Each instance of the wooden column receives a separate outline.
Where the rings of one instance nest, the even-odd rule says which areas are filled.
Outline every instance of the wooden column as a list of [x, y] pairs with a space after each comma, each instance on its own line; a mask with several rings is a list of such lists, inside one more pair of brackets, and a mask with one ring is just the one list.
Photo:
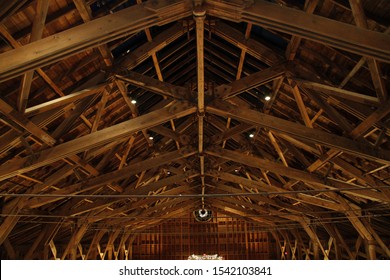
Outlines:
[[[204, 156], [203, 152], [204, 140], [204, 118], [205, 114], [204, 97], [205, 84], [204, 79], [204, 23], [206, 12], [202, 6], [196, 6], [193, 11], [193, 13], [196, 25], [197, 59], [197, 80], [198, 102], [198, 148], [200, 164], [201, 184], [202, 192], [203, 196], [205, 191], [204, 170]], [[202, 195], [202, 207], [204, 207], [204, 198]]]

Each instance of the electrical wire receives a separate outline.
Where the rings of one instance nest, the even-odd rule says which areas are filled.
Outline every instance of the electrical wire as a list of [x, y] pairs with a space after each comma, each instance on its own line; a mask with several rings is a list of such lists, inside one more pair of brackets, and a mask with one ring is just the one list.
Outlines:
[[82, 198], [119, 198], [123, 199], [130, 198], [149, 198], [153, 197], [158, 198], [188, 198], [211, 197], [226, 197], [249, 196], [260, 196], [279, 195], [298, 194], [315, 193], [340, 192], [342, 193], [350, 191], [359, 191], [372, 190], [389, 189], [390, 186], [378, 186], [374, 187], [355, 187], [339, 189], [308, 190], [277, 191], [271, 192], [245, 193], [229, 193], [221, 194], [223, 193], [213, 194], [184, 194], [168, 195], [160, 194], [156, 195], [142, 194], [128, 194], [124, 195], [118, 194], [100, 194], [96, 195], [92, 194], [39, 194], [17, 193], [0, 193], [0, 197], [31, 197], [68, 198], [75, 198], [73, 197]]

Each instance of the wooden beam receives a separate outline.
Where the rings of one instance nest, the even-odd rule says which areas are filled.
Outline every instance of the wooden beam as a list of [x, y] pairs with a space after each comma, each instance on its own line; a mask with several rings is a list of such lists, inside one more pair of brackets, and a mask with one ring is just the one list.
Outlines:
[[271, 131], [269, 131], [268, 134], [268, 136], [274, 148], [277, 152], [280, 158], [285, 166], [288, 167], [288, 164], [286, 159], [280, 147]]
[[[24, 208], [28, 201], [29, 197], [23, 197], [21, 198], [17, 198], [7, 203], [3, 206], [3, 213], [11, 215], [5, 217], [4, 221], [0, 224], [0, 246], [10, 233], [15, 226], [19, 220], [21, 216], [16, 215]], [[35, 194], [45, 190], [46, 188], [51, 186], [55, 184], [60, 180], [69, 175], [72, 171], [74, 167], [67, 165], [44, 180], [44, 182], [42, 183], [35, 184], [32, 188], [28, 190], [27, 194]]]
[[248, 22], [282, 32], [298, 36], [306, 39], [311, 40], [365, 56], [370, 56], [385, 62], [390, 62], [390, 38], [384, 34], [360, 28], [320, 16], [304, 12], [296, 9], [283, 6], [261, 0], [253, 1], [251, 5], [245, 6], [244, 3], [241, 7], [223, 2], [212, 0], [207, 1], [207, 2], [208, 13], [213, 16], [236, 22]]
[[[128, 186], [124, 192], [120, 195], [147, 195], [152, 192], [154, 192], [164, 187], [170, 187], [175, 184], [179, 182], [183, 182], [185, 179], [192, 178], [198, 175], [198, 174], [189, 171], [182, 174], [178, 175], [171, 176], [151, 183], [139, 186]], [[128, 198], [113, 198], [109, 200], [103, 198], [97, 199], [92, 203], [75, 209], [66, 214], [70, 216], [79, 215], [85, 212], [95, 210], [99, 208], [106, 207], [110, 205], [119, 201], [127, 199]], [[157, 195], [154, 199], [156, 200], [159, 199]], [[131, 207], [134, 207], [133, 202]], [[165, 195], [169, 193], [164, 192]]]
[[322, 92], [334, 97], [349, 100], [367, 105], [379, 107], [380, 103], [379, 98], [358, 93], [327, 85], [309, 81], [294, 79], [298, 84], [307, 89], [311, 89]]
[[302, 125], [298, 124], [248, 109], [242, 110], [234, 105], [219, 101], [215, 101], [214, 105], [207, 107], [208, 112], [225, 117], [230, 117], [249, 123], [257, 125], [282, 133], [289, 135], [318, 144], [337, 149], [344, 152], [358, 156], [377, 162], [386, 164], [390, 162], [390, 151], [379, 149], [373, 149], [370, 145], [363, 143], [359, 143], [344, 137], [339, 136], [316, 129], [308, 128]]
[[[382, 78], [381, 69], [379, 64], [374, 58], [368, 57], [367, 61], [371, 75], [375, 90], [380, 101], [383, 102], [387, 100], [387, 91], [386, 86]], [[361, 28], [368, 29], [368, 25], [364, 10], [361, 1], [353, 0], [349, 0], [350, 4], [353, 15], [354, 16], [356, 25]]]
[[[207, 154], [219, 157], [236, 162], [257, 168], [268, 170], [276, 174], [277, 174], [308, 183], [310, 185], [314, 185], [320, 189], [329, 189], [341, 191], [344, 189], [349, 189], [352, 185], [330, 178], [324, 179], [314, 174], [308, 172], [285, 166], [281, 164], [253, 156], [250, 156], [239, 152], [223, 149], [216, 146], [205, 151]], [[354, 195], [358, 197], [362, 197], [377, 201], [390, 201], [386, 196], [378, 192], [371, 190], [365, 190], [362, 186], [362, 190], [345, 190], [345, 192]]]
[[134, 175], [146, 170], [166, 164], [195, 154], [195, 150], [183, 148], [181, 150], [165, 153], [153, 158], [150, 158], [140, 162], [135, 162], [119, 170], [117, 170], [91, 178], [75, 184], [66, 186], [65, 188], [50, 193], [55, 197], [34, 197], [30, 199], [26, 205], [26, 207], [33, 208], [39, 207], [45, 204], [57, 201], [63, 198], [61, 195], [74, 194], [81, 193], [95, 188], [105, 184], [114, 182]]
[[93, 133], [97, 131], [98, 129], [99, 123], [101, 119], [103, 112], [109, 97], [109, 95], [108, 91], [112, 91], [107, 86], [105, 91], [103, 91], [101, 99], [99, 104], [98, 105], [97, 112], [96, 112], [94, 121], [91, 128], [91, 133]]
[[221, 85], [215, 89], [217, 98], [220, 98], [225, 100], [233, 97], [243, 92], [267, 83], [279, 78], [285, 74], [285, 68], [284, 64], [273, 66], [245, 77], [238, 80], [234, 81], [229, 84]]
[[94, 236], [92, 240], [86, 255], [85, 259], [88, 260], [93, 260], [95, 259], [98, 252], [97, 247], [100, 241], [103, 237], [105, 233], [107, 233], [108, 230], [104, 229], [100, 229], [102, 230], [97, 231]]
[[[62, 255], [61, 259], [64, 260], [72, 250], [76, 250], [79, 243], [86, 232], [90, 224], [84, 223], [74, 232], [67, 246]], [[72, 253], [70, 257], [70, 259], [75, 259], [75, 257]]]
[[[30, 39], [30, 43], [38, 40], [42, 38], [43, 31], [45, 26], [45, 23], [49, 5], [49, 0], [38, 0], [36, 4], [36, 13], [33, 21], [33, 25], [31, 34]], [[18, 112], [24, 113], [25, 109], [27, 106], [28, 99], [33, 79], [34, 71], [29, 71], [23, 75], [22, 84], [20, 91], [18, 99]]]
[[[240, 59], [238, 64], [236, 76], [236, 80], [239, 80], [241, 77], [242, 72], [245, 60], [246, 53], [246, 49], [243, 48], [241, 51]], [[246, 28], [245, 35], [245, 40], [248, 40], [249, 38], [252, 26], [252, 24], [248, 23]]]
[[3, 247], [4, 246], [5, 248], [9, 258], [7, 258], [11, 260], [15, 260], [17, 259], [15, 250], [14, 249], [11, 243], [8, 238], [4, 241]]
[[[307, 90], [303, 89], [302, 92], [303, 92], [321, 108], [319, 112], [325, 112], [332, 121], [339, 125], [341, 129], [342, 129], [348, 134], [352, 131], [354, 127], [352, 125], [347, 119], [332, 106], [327, 102], [323, 100], [320, 96], [313, 94]], [[314, 123], [315, 119], [314, 117], [311, 121], [311, 123]]]
[[[286, 49], [285, 55], [288, 60], [294, 60], [297, 51], [299, 47], [302, 40], [303, 39], [297, 36], [292, 36], [288, 45]], [[317, 5], [319, 1], [317, 0], [306, 0], [305, 2], [304, 11], [307, 13], [312, 14], [317, 6]]]
[[44, 143], [48, 144], [50, 146], [54, 145], [57, 141], [51, 136], [24, 116], [24, 115], [12, 108], [11, 106], [1, 99], [0, 100], [0, 112], [27, 131], [28, 132], [32, 134]]
[[173, 98], [179, 100], [183, 100], [187, 99], [190, 95], [187, 89], [183, 87], [173, 85], [166, 82], [163, 82], [147, 76], [131, 71], [126, 71], [123, 73], [119, 74], [114, 74], [115, 77], [121, 81], [129, 83], [133, 85], [153, 92], [161, 95], [165, 97]]
[[[114, 65], [114, 69], [120, 69], [124, 68], [129, 70], [133, 68], [147, 59], [152, 54], [157, 52], [171, 43], [177, 39], [184, 34], [183, 26], [178, 22], [171, 27], [155, 36], [152, 42], [148, 42], [142, 45], [133, 51], [128, 53], [122, 60], [118, 60], [118, 62]], [[190, 29], [194, 28], [191, 25]]]
[[280, 63], [284, 60], [283, 57], [275, 52], [270, 48], [259, 42], [254, 39], [246, 38], [246, 36], [236, 29], [227, 24], [222, 21], [216, 21], [215, 26], [207, 27], [213, 31], [218, 36], [230, 43], [234, 45], [242, 50], [246, 50], [246, 52], [254, 57], [259, 60], [270, 66], [275, 64]]
[[308, 115], [305, 105], [302, 98], [301, 93], [297, 85], [294, 85], [294, 84], [290, 82], [290, 84], [292, 88], [293, 94], [295, 99], [302, 118], [306, 127], [313, 128], [312, 123], [309, 116]]
[[170, 107], [163, 108], [141, 116], [101, 130], [96, 132], [67, 142], [56, 146], [52, 148], [41, 151], [32, 156], [28, 156], [20, 159], [15, 159], [10, 161], [4, 165], [0, 166], [0, 181], [18, 174], [33, 170], [61, 159], [98, 146], [106, 144], [116, 139], [129, 136], [135, 132], [166, 122], [173, 118], [179, 118], [194, 113], [197, 109], [184, 102], [173, 103]]
[[[92, 12], [89, 5], [86, 4], [85, 0], [73, 0], [74, 3], [76, 7], [80, 14], [80, 15], [84, 22], [88, 22], [92, 20], [93, 19], [92, 14]], [[98, 46], [98, 49], [102, 56], [105, 63], [108, 67], [112, 66], [112, 62], [113, 58], [111, 52], [106, 44]]]
[[155, 25], [166, 24], [191, 15], [191, 5], [190, 1], [164, 1], [157, 3], [153, 1], [149, 1], [142, 5], [135, 5], [117, 12], [91, 21], [46, 38], [37, 41], [17, 49], [0, 54], [0, 60], [4, 62], [0, 66], [0, 81], [7, 80], [18, 76], [22, 73], [28, 70], [32, 70], [55, 62], [80, 52], [86, 49], [100, 45]]
[[107, 85], [105, 84], [99, 84], [99, 85], [78, 91], [72, 93], [56, 99], [51, 100], [47, 102], [43, 103], [30, 107], [25, 110], [25, 116], [29, 117], [49, 111], [53, 109], [58, 108], [63, 106], [74, 102], [89, 96], [92, 95], [100, 93], [103, 89], [103, 87]]
[[[340, 211], [343, 209], [338, 203], [328, 200], [305, 194], [300, 193], [296, 194], [283, 194], [286, 190], [274, 184], [270, 184], [268, 185], [261, 181], [257, 181], [244, 178], [240, 176], [234, 175], [224, 172], [211, 170], [206, 173], [206, 175], [215, 178], [241, 185], [247, 186], [255, 189], [260, 192], [281, 192], [280, 196], [287, 197], [287, 198], [313, 205], [336, 211]], [[281, 208], [286, 208], [290, 210], [297, 211], [297, 209], [294, 209], [294, 205], [286, 206], [278, 204], [276, 199], [271, 199], [266, 197], [259, 193], [259, 196], [250, 196], [255, 199]], [[228, 189], [230, 193], [234, 193], [231, 189]], [[234, 192], [236, 193], [240, 193], [238, 190]], [[219, 185], [216, 187], [221, 188], [221, 186]]]
[[355, 139], [359, 137], [364, 134], [367, 130], [373, 126], [387, 116], [390, 112], [390, 100], [389, 98], [386, 102], [381, 105], [376, 111], [371, 114], [364, 120], [358, 125], [355, 127], [351, 133], [351, 136], [355, 138]]

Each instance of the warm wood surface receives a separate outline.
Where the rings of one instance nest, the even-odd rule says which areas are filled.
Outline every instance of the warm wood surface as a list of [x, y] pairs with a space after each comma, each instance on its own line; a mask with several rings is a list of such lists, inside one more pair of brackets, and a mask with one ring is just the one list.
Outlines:
[[[384, 15], [390, 14], [390, 5], [387, 0], [337, 1], [221, 1], [155, 1], [19, 0], [5, 5], [0, 12], [0, 203], [0, 258], [6, 259], [186, 259], [190, 254], [217, 253], [228, 259], [365, 259], [390, 258], [390, 231], [389, 208], [390, 199], [389, 86], [390, 36]], [[194, 220], [193, 211], [204, 207], [213, 211], [212, 220], [204, 223]]]

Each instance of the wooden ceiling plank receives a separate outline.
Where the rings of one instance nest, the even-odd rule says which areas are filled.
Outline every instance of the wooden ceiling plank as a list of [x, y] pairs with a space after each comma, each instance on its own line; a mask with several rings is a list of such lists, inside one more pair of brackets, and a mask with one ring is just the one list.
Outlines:
[[308, 128], [302, 125], [298, 124], [248, 109], [247, 110], [243, 110], [231, 104], [225, 103], [221, 101], [215, 101], [214, 105], [207, 107], [208, 112], [225, 117], [232, 117], [245, 122], [257, 125], [282, 133], [306, 140], [332, 148], [377, 162], [386, 164], [390, 162], [390, 151], [379, 149], [374, 149], [370, 146], [366, 144], [356, 142], [347, 138], [328, 133], [317, 129]]
[[0, 54], [0, 60], [4, 62], [0, 66], [0, 81], [7, 80], [18, 76], [23, 72], [45, 66], [92, 47], [112, 41], [127, 34], [136, 32], [154, 25], [171, 22], [190, 15], [191, 11], [190, 1], [161, 1], [159, 7], [154, 7], [149, 1], [144, 5], [135, 5], [115, 13], [94, 20], [64, 31], [55, 35], [37, 41], [17, 49]]
[[[275, 30], [298, 36], [306, 39], [311, 40], [365, 56], [369, 56], [385, 62], [390, 62], [390, 38], [381, 33], [375, 32], [360, 28], [317, 15], [305, 13], [306, 12], [260, 0], [252, 2], [253, 4], [247, 7], [243, 7], [239, 8], [230, 4], [224, 3], [214, 0], [207, 0], [207, 7], [210, 15], [237, 22], [248, 22]], [[239, 9], [240, 13], [236, 13], [237, 9]]]
[[106, 144], [118, 138], [122, 137], [129, 136], [135, 132], [166, 122], [173, 118], [179, 118], [194, 113], [196, 108], [186, 103], [180, 102], [172, 105], [167, 108], [163, 108], [152, 112], [96, 132], [64, 143], [43, 151], [37, 152], [36, 155], [10, 161], [5, 165], [0, 166], [0, 181], [11, 177], [16, 174], [20, 174], [54, 162], [61, 159], [95, 147]]

